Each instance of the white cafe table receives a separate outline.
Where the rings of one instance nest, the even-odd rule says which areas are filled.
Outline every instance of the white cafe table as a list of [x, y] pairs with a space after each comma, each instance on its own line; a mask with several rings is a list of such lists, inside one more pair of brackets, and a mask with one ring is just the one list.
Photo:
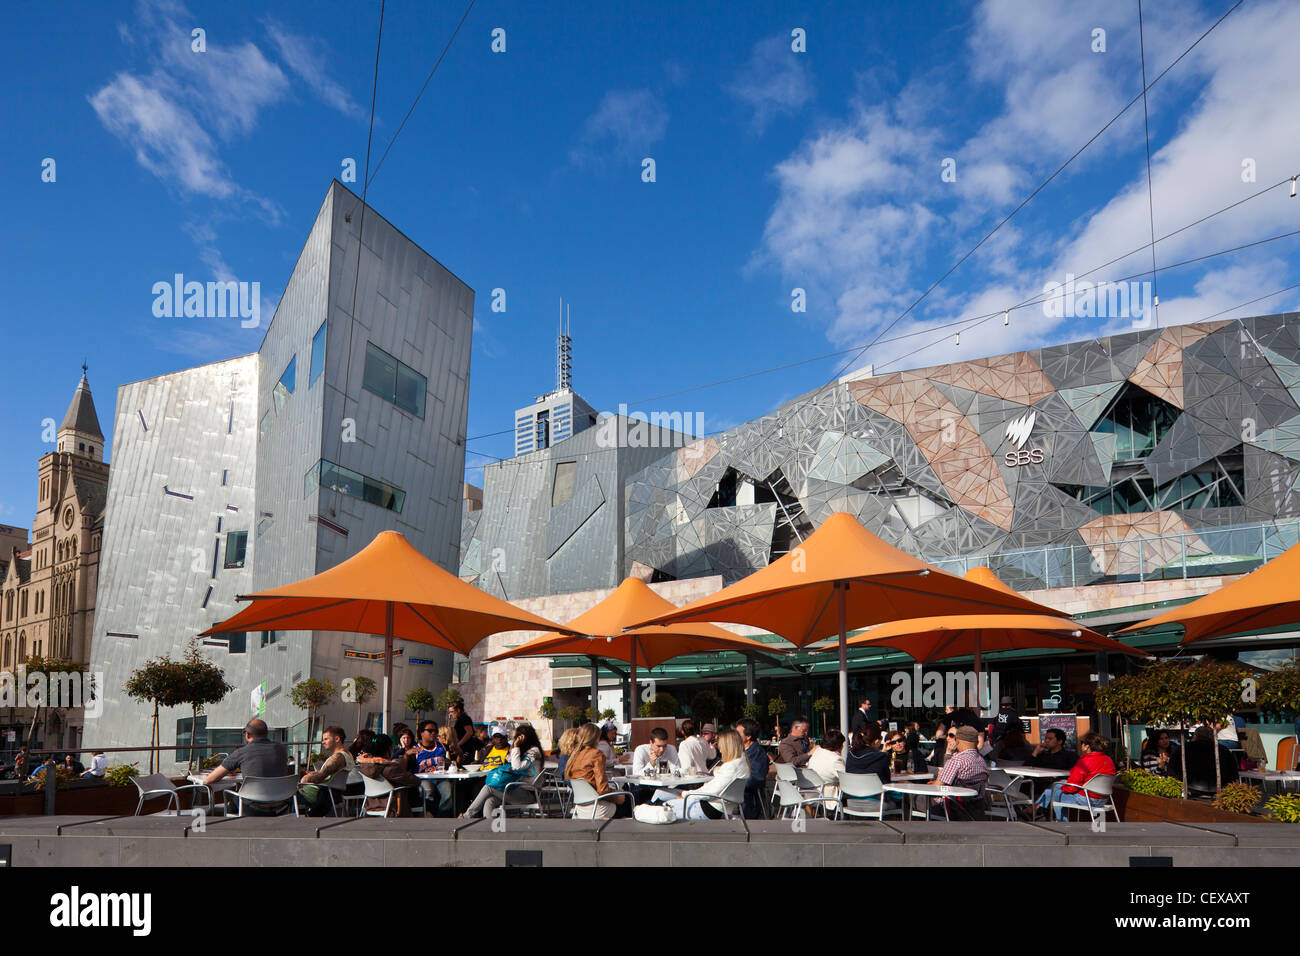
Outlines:
[[423, 780], [440, 781], [457, 781], [473, 779], [487, 776], [490, 770], [479, 768], [468, 768], [458, 771], [441, 771], [416, 773], [415, 776]]
[[224, 811], [224, 799], [219, 801], [217, 798], [219, 794], [238, 787], [242, 779], [239, 774], [228, 774], [214, 784], [208, 785], [204, 783], [211, 771], [192, 773], [187, 775], [188, 782], [207, 786], [212, 798], [210, 805], [207, 809], [209, 813], [215, 813], [219, 808]]
[[907, 773], [903, 772], [895, 773], [891, 772], [891, 781], [902, 782], [906, 783], [910, 782], [923, 781], [934, 779], [938, 771], [937, 770], [933, 773]]
[[698, 786], [711, 779], [711, 775], [705, 774], [690, 774], [674, 775], [670, 773], [653, 776], [644, 775], [636, 776], [629, 774], [621, 778], [619, 782], [648, 787], [655, 787], [669, 789]]
[[1069, 777], [1070, 771], [1036, 767], [1014, 766], [998, 766], [991, 769], [1001, 770], [1012, 777], [1023, 777], [1049, 779]]
[[[891, 783], [883, 785], [884, 792], [932, 797], [968, 798], [978, 796], [978, 791], [970, 788], [941, 785], [930, 785], [918, 783]], [[911, 820], [911, 801], [905, 799], [903, 802], [905, 810], [905, 820]], [[929, 814], [927, 809], [927, 820]]]
[[1249, 780], [1258, 780], [1263, 788], [1267, 791], [1267, 783], [1271, 781], [1277, 783], [1284, 791], [1294, 784], [1300, 786], [1300, 771], [1278, 771], [1244, 770], [1239, 772], [1240, 779]]

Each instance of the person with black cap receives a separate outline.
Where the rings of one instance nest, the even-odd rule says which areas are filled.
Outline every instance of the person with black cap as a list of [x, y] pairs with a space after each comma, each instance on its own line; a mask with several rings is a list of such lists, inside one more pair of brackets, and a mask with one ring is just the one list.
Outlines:
[[1013, 699], [1009, 696], [1002, 696], [1000, 703], [1000, 707], [993, 721], [991, 739], [994, 744], [998, 743], [1005, 734], [1008, 728], [1013, 725], [1021, 725], [1021, 719], [1013, 705]]

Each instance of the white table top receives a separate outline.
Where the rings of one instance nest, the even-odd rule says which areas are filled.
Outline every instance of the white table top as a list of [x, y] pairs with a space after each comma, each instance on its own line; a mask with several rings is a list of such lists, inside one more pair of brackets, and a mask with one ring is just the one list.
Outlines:
[[917, 783], [890, 783], [884, 785], [883, 789], [892, 792], [939, 797], [974, 797], [978, 795], [978, 791], [968, 788], [951, 786], [929, 785]]
[[912, 782], [933, 779], [936, 773], [891, 773], [891, 781]]
[[[228, 774], [224, 777], [210, 786], [217, 788], [225, 788], [239, 784], [241, 779], [238, 774], [232, 775]], [[205, 784], [206, 778], [212, 771], [187, 774], [187, 779], [190, 783], [197, 784]]]
[[422, 772], [414, 775], [419, 778], [425, 780], [464, 780], [485, 777], [491, 771], [482, 769], [472, 770], [461, 771]]
[[711, 779], [711, 775], [703, 774], [685, 774], [678, 776], [670, 774], [663, 774], [656, 776], [633, 776], [629, 774], [622, 779], [628, 782], [644, 786], [665, 788], [670, 789], [685, 786], [692, 786], [702, 784]]
[[1051, 778], [1058, 777], [1069, 777], [1070, 771], [1052, 769], [1048, 768], [1017, 766], [999, 766], [992, 769], [1002, 770], [1011, 776]]

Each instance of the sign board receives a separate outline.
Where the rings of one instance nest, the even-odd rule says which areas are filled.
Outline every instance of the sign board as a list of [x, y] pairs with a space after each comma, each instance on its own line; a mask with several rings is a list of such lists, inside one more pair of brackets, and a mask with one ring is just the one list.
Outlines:
[[344, 650], [344, 657], [347, 659], [373, 661], [382, 661], [384, 658], [384, 652], [363, 652], [352, 650]]
[[1078, 718], [1076, 714], [1070, 713], [1053, 713], [1051, 714], [1039, 714], [1038, 721], [1040, 734], [1054, 728], [1063, 731], [1066, 736], [1066, 749], [1078, 752]]
[[266, 682], [264, 681], [253, 688], [250, 694], [250, 708], [251, 712], [254, 717], [264, 717], [266, 709]]
[[432, 661], [427, 659], [423, 659], [411, 657], [408, 657], [408, 663], [413, 664], [432, 665]]

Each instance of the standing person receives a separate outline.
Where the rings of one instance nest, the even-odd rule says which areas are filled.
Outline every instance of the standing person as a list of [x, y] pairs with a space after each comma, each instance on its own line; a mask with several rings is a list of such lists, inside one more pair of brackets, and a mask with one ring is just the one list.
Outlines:
[[31, 757], [28, 746], [22, 745], [15, 757], [14, 770], [19, 780], [25, 779], [30, 771]]
[[942, 766], [951, 748], [955, 752], [950, 731], [953, 727], [948, 716], [940, 719], [936, 725], [934, 742], [930, 757], [930, 764], [936, 768]]
[[[575, 751], [568, 759], [565, 768], [565, 779], [581, 779], [589, 783], [598, 795], [611, 793], [612, 788], [606, 775], [605, 758], [597, 746], [601, 730], [594, 724], [587, 723], [578, 728], [575, 743]], [[580, 819], [611, 819], [616, 811], [614, 804], [623, 805], [627, 795], [620, 793], [613, 800], [597, 800], [593, 805], [573, 808], [573, 817]]]
[[864, 725], [871, 721], [871, 702], [870, 698], [865, 696], [861, 698], [858, 708], [851, 714], [850, 725], [850, 739], [860, 732]]
[[465, 712], [463, 700], [457, 699], [449, 704], [448, 711], [448, 722], [452, 729], [454, 741], [457, 745], [456, 752], [459, 758], [463, 759], [463, 755], [468, 752], [477, 753], [478, 747], [475, 734], [473, 721]]
[[[517, 726], [507, 761], [501, 767], [509, 768], [508, 775], [513, 778], [508, 782], [527, 782], [532, 780], [544, 769], [545, 757], [535, 730], [530, 724], [524, 723]], [[491, 817], [504, 800], [504, 787], [485, 784], [462, 816], [468, 818], [482, 816]], [[525, 796], [521, 799], [526, 803], [531, 801]], [[510, 799], [514, 802], [515, 798], [513, 794]]]
[[1009, 696], [1003, 696], [1000, 701], [1000, 707], [994, 718], [991, 739], [994, 744], [1000, 741], [1012, 726], [1019, 727], [1023, 734], [1023, 726], [1019, 715], [1013, 705], [1013, 699]]
[[1089, 807], [1105, 806], [1108, 802], [1106, 798], [1087, 798], [1079, 785], [1097, 776], [1116, 776], [1115, 763], [1104, 753], [1109, 741], [1101, 735], [1091, 731], [1080, 739], [1080, 757], [1074, 765], [1067, 780], [1055, 782], [1049, 791], [1044, 791], [1038, 798], [1038, 805], [1046, 809], [1053, 806], [1057, 822], [1066, 820], [1066, 805]]
[[683, 721], [681, 728], [683, 736], [678, 748], [679, 762], [683, 770], [698, 773], [706, 772], [710, 762], [717, 757], [717, 752], [702, 737], [697, 735], [693, 720], [688, 719]]
[[805, 766], [808, 762], [810, 755], [810, 742], [808, 738], [809, 720], [805, 717], [799, 716], [792, 722], [790, 734], [778, 743], [777, 763], [787, 763], [799, 767]]
[[949, 726], [954, 727], [967, 726], [978, 729], [980, 726], [980, 721], [978, 716], [964, 701], [961, 705], [953, 709], [951, 713], [947, 715], [949, 720]]
[[300, 795], [307, 804], [309, 816], [324, 816], [327, 810], [333, 806], [330, 798], [324, 791], [338, 774], [342, 774], [345, 782], [348, 773], [355, 769], [355, 760], [347, 748], [345, 731], [337, 726], [328, 726], [322, 732], [322, 747], [326, 757], [319, 771], [305, 773], [300, 780]]
[[868, 723], [851, 741], [845, 760], [845, 772], [852, 774], [875, 773], [883, 783], [889, 783], [891, 779], [890, 772], [890, 756], [881, 751], [880, 744], [881, 735], [878, 726]]
[[743, 718], [735, 726], [740, 736], [750, 771], [744, 799], [743, 816], [747, 819], [758, 819], [763, 817], [762, 802], [767, 782], [770, 760], [758, 741], [760, 730], [758, 722], [750, 718]]

